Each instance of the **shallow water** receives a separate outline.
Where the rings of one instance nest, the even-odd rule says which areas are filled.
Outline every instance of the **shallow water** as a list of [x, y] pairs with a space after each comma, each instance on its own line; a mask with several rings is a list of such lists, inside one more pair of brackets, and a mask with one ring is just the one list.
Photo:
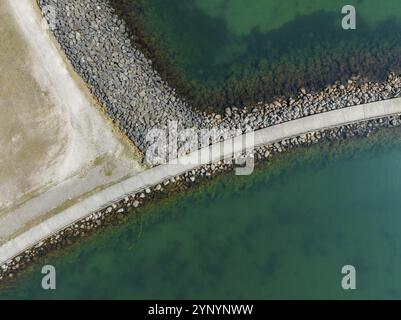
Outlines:
[[[401, 2], [394, 0], [382, 2], [374, 0], [344, 1], [322, 0], [252, 0], [248, 1], [234, 0], [124, 0], [133, 5], [139, 5], [143, 13], [136, 21], [141, 21], [141, 28], [148, 34], [145, 51], [149, 50], [152, 42], [159, 51], [152, 57], [157, 67], [172, 86], [179, 88], [196, 107], [218, 109], [223, 106], [242, 105], [268, 99], [278, 95], [294, 94], [301, 87], [318, 90], [338, 80], [346, 80], [355, 74], [375, 79], [383, 79], [390, 70], [398, 71], [401, 48]], [[343, 30], [341, 26], [341, 9], [346, 3], [356, 7], [357, 30]], [[123, 10], [130, 11], [129, 5]]]
[[[361, 149], [367, 139], [332, 145], [324, 145], [293, 153], [258, 169], [252, 176], [243, 178], [230, 175], [219, 178], [210, 185], [192, 193], [178, 196], [166, 203], [150, 208], [120, 227], [111, 229], [67, 250], [61, 257], [48, 257], [41, 262], [55, 265], [57, 272], [57, 290], [48, 292], [41, 289], [40, 266], [0, 293], [1, 298], [65, 298], [180, 299], [217, 298], [221, 299], [316, 298], [401, 298], [401, 209], [400, 205], [401, 185], [401, 135], [398, 130], [394, 145], [383, 147], [384, 138]], [[357, 272], [357, 290], [347, 292], [341, 288], [341, 267], [348, 264], [354, 265]]]

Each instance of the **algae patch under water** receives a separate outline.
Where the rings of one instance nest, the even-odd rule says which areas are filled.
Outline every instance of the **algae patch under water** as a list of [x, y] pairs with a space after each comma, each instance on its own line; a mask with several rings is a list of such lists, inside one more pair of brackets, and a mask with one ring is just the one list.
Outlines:
[[[154, 62], [154, 66], [171, 85], [197, 109], [221, 110], [228, 106], [242, 106], [262, 101], [268, 101], [279, 95], [295, 95], [301, 86], [309, 90], [319, 90], [338, 80], [345, 81], [356, 74], [372, 80], [383, 80], [390, 71], [398, 72], [401, 53], [401, 36], [399, 19], [401, 15], [401, 2], [392, 0], [381, 3], [374, 0], [345, 1], [287, 0], [283, 1], [265, 0], [240, 1], [236, 0], [183, 0], [110, 0], [119, 15], [125, 18], [132, 31], [132, 38], [136, 46]], [[357, 30], [343, 30], [341, 26], [341, 7], [347, 4], [354, 5], [357, 11]]]
[[[383, 131], [370, 138], [324, 144], [284, 155], [271, 164], [261, 165], [251, 177], [222, 176], [196, 192], [179, 195], [161, 205], [148, 208], [139, 216], [133, 217], [127, 224], [98, 235], [68, 250], [63, 257], [45, 257], [42, 262], [54, 265], [57, 271], [57, 291], [50, 292], [40, 289], [40, 266], [0, 293], [1, 298], [61, 298], [150, 299], [217, 298], [221, 299], [252, 298], [401, 298], [401, 211], [399, 204], [401, 185], [401, 129]], [[357, 271], [357, 291], [341, 290], [341, 266], [353, 264]]]

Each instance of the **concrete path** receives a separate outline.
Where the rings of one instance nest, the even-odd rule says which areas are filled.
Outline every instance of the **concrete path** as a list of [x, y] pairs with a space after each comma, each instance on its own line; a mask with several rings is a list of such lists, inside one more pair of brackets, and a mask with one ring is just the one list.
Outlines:
[[[16, 255], [76, 221], [81, 219], [122, 198], [128, 194], [135, 193], [145, 188], [159, 183], [169, 178], [183, 173], [208, 163], [219, 161], [243, 150], [243, 135], [199, 150], [179, 159], [178, 164], [167, 164], [158, 166], [138, 174], [88, 197], [79, 202], [60, 213], [35, 226], [0, 246], [0, 265]], [[269, 144], [313, 131], [325, 129], [387, 116], [394, 114], [401, 114], [401, 98], [355, 106], [310, 116], [277, 125], [256, 131], [254, 135], [255, 146]], [[219, 152], [225, 145], [223, 155]], [[198, 159], [203, 159], [199, 163]], [[185, 165], [181, 163], [190, 163]]]

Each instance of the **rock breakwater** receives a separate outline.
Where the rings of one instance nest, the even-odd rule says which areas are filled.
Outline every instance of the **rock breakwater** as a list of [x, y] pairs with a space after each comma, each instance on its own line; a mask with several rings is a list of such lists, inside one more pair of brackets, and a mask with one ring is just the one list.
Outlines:
[[163, 127], [168, 120], [178, 121], [188, 126], [198, 126], [197, 117], [184, 102], [176, 98], [175, 94], [152, 68], [152, 63], [145, 58], [143, 54], [130, 45], [126, 32], [124, 22], [114, 15], [107, 1], [97, 0], [38, 0], [39, 5], [48, 24], [76, 71], [87, 83], [92, 93], [102, 104], [106, 109], [108, 114], [123, 130], [128, 137], [143, 151], [146, 147], [144, 138], [148, 130], [156, 126]]
[[263, 102], [242, 108], [225, 108], [225, 114], [199, 112], [192, 106], [177, 97], [175, 90], [168, 85], [152, 67], [152, 62], [146, 59], [142, 53], [133, 46], [127, 32], [125, 22], [117, 16], [107, 0], [37, 0], [42, 12], [55, 36], [76, 70], [88, 84], [92, 92], [102, 104], [110, 116], [144, 154], [152, 141], [147, 141], [147, 133], [154, 128], [165, 129], [169, 121], [178, 122], [178, 128], [214, 128], [220, 133], [212, 143], [220, 139], [267, 127], [302, 117], [345, 107], [397, 97], [401, 95], [401, 78], [393, 73], [389, 74], [385, 82], [368, 82], [356, 76], [349, 80], [347, 84], [336, 83], [319, 92], [307, 92], [301, 87], [297, 98], [278, 97], [269, 103]]

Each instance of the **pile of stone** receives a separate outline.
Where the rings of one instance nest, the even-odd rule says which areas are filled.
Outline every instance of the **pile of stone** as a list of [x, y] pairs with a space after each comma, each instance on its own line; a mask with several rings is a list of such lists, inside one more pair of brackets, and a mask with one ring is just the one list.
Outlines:
[[193, 113], [187, 104], [176, 98], [175, 92], [162, 80], [157, 72], [152, 69], [152, 63], [145, 58], [143, 54], [133, 47], [126, 32], [125, 23], [118, 18], [105, 0], [37, 0], [39, 5], [48, 24], [75, 69], [88, 84], [93, 94], [106, 109], [109, 115], [123, 130], [128, 137], [143, 151], [146, 147], [144, 138], [149, 130], [155, 127], [164, 127], [169, 119], [190, 126], [198, 126], [200, 122], [197, 115]]
[[215, 114], [203, 114], [203, 124], [210, 127], [214, 127], [218, 126], [222, 132], [235, 128], [242, 133], [260, 129], [292, 120], [303, 117], [346, 107], [389, 99], [401, 96], [401, 77], [394, 74], [390, 73], [387, 80], [383, 82], [364, 82], [360, 79], [356, 77], [348, 82], [346, 86], [340, 83], [329, 86], [323, 91], [307, 93], [302, 87], [297, 98], [278, 98], [274, 101], [270, 103], [260, 103], [254, 106], [246, 107], [242, 109], [234, 108], [226, 108], [225, 115]]
[[76, 70], [87, 82], [92, 92], [104, 106], [110, 116], [144, 154], [152, 141], [146, 141], [146, 135], [153, 128], [162, 129], [167, 127], [169, 120], [178, 122], [178, 128], [215, 128], [226, 138], [306, 116], [349, 106], [398, 97], [401, 92], [401, 78], [391, 73], [387, 80], [381, 83], [365, 82], [355, 77], [346, 84], [337, 83], [320, 92], [308, 93], [301, 87], [298, 97], [288, 99], [279, 97], [270, 103], [262, 103], [241, 109], [227, 108], [224, 115], [218, 114], [209, 114], [197, 112], [176, 96], [175, 91], [166, 84], [152, 67], [152, 62], [146, 59], [142, 53], [133, 46], [129, 38], [124, 21], [115, 15], [107, 0], [37, 0], [53, 32]]

